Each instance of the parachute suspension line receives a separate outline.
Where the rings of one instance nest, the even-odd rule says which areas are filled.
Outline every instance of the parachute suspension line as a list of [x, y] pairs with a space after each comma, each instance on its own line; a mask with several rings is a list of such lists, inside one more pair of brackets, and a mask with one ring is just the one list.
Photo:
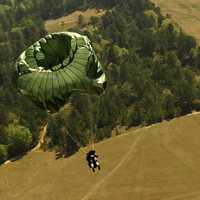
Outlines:
[[95, 139], [94, 135], [93, 137], [94, 133], [92, 130], [90, 133], [90, 137], [89, 142], [90, 150], [95, 150]]
[[77, 147], [81, 148], [81, 146], [79, 142], [77, 141], [76, 140], [67, 130], [67, 134], [77, 146]]
[[49, 112], [47, 108], [46, 102], [44, 101], [42, 101], [43, 106], [46, 112], [48, 119], [49, 117]]
[[84, 151], [84, 153], [88, 153], [86, 151], [82, 149], [82, 147], [78, 141], [68, 132], [70, 131], [66, 131], [67, 134], [72, 140], [76, 145], [78, 147]]
[[[95, 150], [95, 137], [93, 137], [92, 144], [92, 150]], [[95, 134], [95, 133], [94, 132], [94, 134]]]
[[95, 150], [96, 135], [97, 127], [98, 120], [100, 112], [100, 97], [98, 97], [97, 102], [97, 110], [95, 120], [91, 133], [91, 141], [90, 146], [91, 144], [91, 150]]

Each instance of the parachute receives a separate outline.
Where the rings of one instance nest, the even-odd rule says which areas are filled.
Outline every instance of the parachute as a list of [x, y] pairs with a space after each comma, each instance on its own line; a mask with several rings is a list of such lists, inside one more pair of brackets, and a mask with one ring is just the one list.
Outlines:
[[102, 67], [91, 45], [91, 41], [85, 36], [71, 32], [56, 32], [48, 35], [36, 42], [21, 53], [16, 63], [17, 75], [17, 87], [22, 94], [28, 96], [35, 102], [48, 110], [53, 111], [57, 110], [65, 104], [72, 93], [76, 91], [85, 92], [91, 94], [100, 94], [104, 91], [106, 84], [106, 77]]

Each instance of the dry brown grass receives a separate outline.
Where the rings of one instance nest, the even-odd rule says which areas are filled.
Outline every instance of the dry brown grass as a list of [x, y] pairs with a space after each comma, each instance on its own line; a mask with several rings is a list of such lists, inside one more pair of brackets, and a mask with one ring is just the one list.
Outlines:
[[76, 11], [66, 16], [61, 17], [57, 19], [47, 20], [45, 23], [45, 29], [50, 33], [58, 31], [65, 31], [71, 28], [73, 28], [77, 26], [78, 24], [78, 19], [81, 14], [84, 18], [85, 23], [88, 23], [89, 20], [92, 16], [99, 17], [105, 14], [106, 11], [102, 10], [103, 9], [98, 10], [93, 8], [94, 9], [88, 9], [85, 11]]
[[178, 22], [185, 32], [189, 34], [194, 36], [200, 43], [200, 0], [186, 0], [188, 1], [180, 0], [152, 0], [152, 2], [156, 3], [161, 9], [164, 14], [170, 14], [175, 21]]
[[126, 134], [122, 135], [103, 141], [96, 145], [96, 149], [101, 157], [102, 165], [102, 170], [94, 174], [89, 170], [84, 159], [85, 157], [84, 152], [88, 149], [83, 149], [75, 155], [67, 159], [62, 159], [56, 160], [54, 153], [36, 151], [29, 154], [22, 159], [13, 163], [0, 167], [0, 199], [5, 200], [87, 200], [133, 200], [195, 200], [200, 199], [200, 153], [199, 146], [200, 136], [199, 132], [200, 128], [200, 114], [197, 114], [184, 117], [145, 128], [130, 131]]

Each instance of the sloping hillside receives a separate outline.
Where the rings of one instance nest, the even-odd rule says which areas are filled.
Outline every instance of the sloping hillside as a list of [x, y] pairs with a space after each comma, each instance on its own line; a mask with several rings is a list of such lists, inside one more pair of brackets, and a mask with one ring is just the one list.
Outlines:
[[164, 14], [170, 14], [175, 21], [179, 23], [185, 32], [194, 36], [199, 42], [200, 40], [200, 0], [189, 0], [185, 1], [181, 0], [152, 0], [152, 2], [156, 3], [161, 9]]
[[88, 169], [84, 159], [84, 152], [88, 149], [83, 149], [75, 155], [67, 159], [60, 159], [56, 160], [54, 153], [44, 152], [33, 152], [26, 156], [21, 160], [0, 167], [0, 199], [7, 200], [69, 200], [108, 200], [113, 199], [118, 200], [161, 200], [159, 199], [173, 200], [177, 199], [182, 200], [200, 199], [200, 183], [199, 179], [200, 173], [200, 154], [199, 145], [200, 137], [199, 133], [200, 127], [200, 114], [195, 114], [159, 124], [149, 127], [130, 131], [126, 134], [106, 140], [96, 145], [96, 149], [100, 155], [102, 164], [102, 170], [94, 174]]

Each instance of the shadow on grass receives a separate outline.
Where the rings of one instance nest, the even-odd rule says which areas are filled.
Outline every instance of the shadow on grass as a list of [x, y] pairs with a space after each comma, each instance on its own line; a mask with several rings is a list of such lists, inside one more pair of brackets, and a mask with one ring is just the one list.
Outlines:
[[78, 150], [78, 148], [59, 148], [61, 149], [57, 150], [55, 154], [56, 158], [55, 157], [56, 160], [62, 158], [67, 158], [75, 154]]
[[17, 161], [22, 158], [26, 155], [27, 155], [27, 151], [26, 153], [24, 153], [20, 155], [10, 159], [11, 162], [13, 162]]
[[[7, 164], [13, 162], [15, 162], [21, 159], [26, 155], [27, 155], [28, 152], [26, 152], [22, 154], [12, 158], [10, 158], [4, 162], [2, 164]], [[1, 164], [0, 164], [0, 165], [1, 165]]]

